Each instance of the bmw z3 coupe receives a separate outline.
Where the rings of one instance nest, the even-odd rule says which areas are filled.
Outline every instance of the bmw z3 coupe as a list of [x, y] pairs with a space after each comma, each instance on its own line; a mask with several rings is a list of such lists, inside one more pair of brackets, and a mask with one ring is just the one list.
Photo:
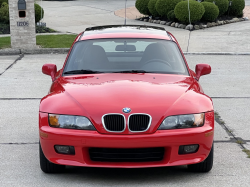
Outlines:
[[49, 93], [40, 101], [39, 116], [40, 164], [43, 173], [53, 173], [63, 171], [66, 166], [76, 166], [122, 168], [136, 168], [187, 165], [191, 171], [204, 172], [210, 171], [213, 165], [214, 110], [211, 98], [205, 94], [199, 83], [200, 76], [211, 73], [211, 67], [206, 64], [197, 64], [194, 72], [190, 69], [179, 45], [174, 36], [163, 28], [157, 27], [134, 25], [112, 25], [88, 28], [77, 36], [67, 56], [62, 69], [58, 70], [55, 64], [45, 64], [42, 68], [42, 72], [52, 77], [52, 83]]

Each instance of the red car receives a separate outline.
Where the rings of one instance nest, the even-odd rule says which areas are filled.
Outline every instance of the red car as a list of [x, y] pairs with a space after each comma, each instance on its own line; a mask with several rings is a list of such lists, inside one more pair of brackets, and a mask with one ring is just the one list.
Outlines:
[[200, 76], [211, 73], [211, 67], [206, 64], [197, 64], [195, 72], [190, 69], [178, 43], [174, 36], [163, 28], [157, 27], [134, 25], [118, 25], [114, 26], [104, 26], [88, 28], [77, 36], [69, 52], [62, 69], [58, 71], [55, 64], [45, 64], [42, 69], [43, 73], [51, 76], [52, 84], [48, 95], [41, 100], [39, 111], [40, 159], [41, 168], [45, 173], [62, 172], [66, 165], [76, 166], [123, 168], [136, 168], [187, 165], [191, 171], [207, 172], [211, 170], [213, 163], [214, 111], [211, 98], [205, 95], [198, 81]]

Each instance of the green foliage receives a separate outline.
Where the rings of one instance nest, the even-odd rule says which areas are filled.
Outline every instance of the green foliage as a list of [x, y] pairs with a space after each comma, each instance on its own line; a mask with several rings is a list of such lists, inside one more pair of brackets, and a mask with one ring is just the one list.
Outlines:
[[159, 16], [159, 15], [156, 9], [156, 4], [157, 0], [149, 0], [148, 7], [149, 11], [151, 14], [152, 15], [156, 17]]
[[0, 8], [3, 2], [4, 4], [4, 2], [8, 4], [8, 0], [0, 0]]
[[[44, 16], [44, 11], [42, 7], [41, 9], [41, 6], [35, 3], [34, 6], [35, 4], [35, 21], [36, 23], [40, 21]], [[42, 13], [41, 11], [42, 8]]]
[[7, 3], [5, 2], [3, 2], [0, 9], [0, 23], [7, 23], [8, 25], [9, 21], [9, 7]]
[[218, 16], [219, 14], [219, 9], [214, 3], [206, 2], [205, 2], [200, 3], [204, 6], [205, 10], [205, 12], [202, 18], [202, 20], [207, 21], [213, 22]]
[[219, 15], [222, 15], [226, 13], [228, 9], [229, 5], [229, 1], [228, 0], [204, 0], [205, 2], [209, 2], [213, 3], [215, 1], [215, 5], [217, 5], [219, 9]]
[[9, 24], [0, 23], [0, 34], [10, 34], [10, 28]]
[[170, 11], [175, 9], [175, 6], [180, 2], [184, 0], [157, 0], [156, 5], [157, 6], [155, 6], [158, 13], [162, 16], [163, 16], [167, 17], [167, 15]]
[[[200, 3], [196, 1], [191, 1], [189, 2], [190, 10], [190, 19], [191, 23], [193, 23], [200, 20], [205, 12], [205, 10], [204, 6]], [[178, 3], [175, 8], [174, 11], [175, 15], [178, 20], [187, 24], [189, 23], [189, 16], [188, 5], [188, 1], [183, 1], [179, 3]]]
[[11, 41], [10, 37], [0, 37], [0, 49], [6, 48], [10, 48], [11, 46]]
[[175, 21], [176, 17], [175, 16], [174, 10], [173, 10], [169, 11], [169, 13], [167, 15], [168, 20], [171, 21]]
[[243, 11], [236, 16], [240, 17], [243, 17], [244, 16], [244, 12]]
[[42, 26], [36, 26], [36, 33], [53, 33], [58, 32], [50, 28]]
[[[40, 35], [36, 36], [37, 45], [39, 45], [44, 48], [70, 48], [77, 35], [69, 35], [63, 34], [65, 35]], [[10, 37], [0, 37], [0, 49], [4, 48], [8, 48], [11, 46], [11, 42]]]
[[245, 0], [232, 0], [232, 3], [230, 7], [229, 8], [229, 14], [233, 16], [241, 16], [244, 8], [245, 8]]
[[149, 0], [137, 0], [135, 4], [135, 6], [140, 13], [146, 15], [150, 15], [150, 10], [149, 12], [148, 6]]

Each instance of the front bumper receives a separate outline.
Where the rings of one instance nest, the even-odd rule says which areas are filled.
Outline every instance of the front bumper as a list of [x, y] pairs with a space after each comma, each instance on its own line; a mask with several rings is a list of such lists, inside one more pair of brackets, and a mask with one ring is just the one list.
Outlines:
[[[130, 135], [119, 135], [101, 134], [96, 131], [75, 130], [52, 128], [48, 125], [48, 114], [40, 112], [39, 115], [39, 121], [40, 141], [44, 154], [48, 160], [54, 163], [63, 165], [80, 166], [100, 167], [129, 168], [152, 167], [170, 166], [194, 164], [204, 161], [207, 157], [212, 147], [214, 126], [214, 112], [209, 112], [205, 119], [205, 123], [203, 127], [189, 129], [167, 130], [159, 130], [152, 134]], [[94, 148], [145, 148], [164, 147], [165, 151], [163, 160], [151, 162], [109, 162], [91, 161], [89, 154], [89, 148]], [[75, 155], [65, 155], [56, 153], [54, 149], [54, 145], [67, 145], [75, 147]], [[181, 155], [178, 154], [179, 146], [184, 145], [188, 145], [191, 144], [199, 144], [199, 149], [196, 153]]]

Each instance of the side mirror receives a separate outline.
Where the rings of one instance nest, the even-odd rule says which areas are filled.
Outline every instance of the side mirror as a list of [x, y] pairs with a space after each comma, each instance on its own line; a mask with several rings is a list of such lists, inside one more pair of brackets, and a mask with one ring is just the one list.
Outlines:
[[211, 72], [211, 66], [207, 64], [197, 64], [195, 70], [196, 74], [196, 78], [198, 82], [200, 78], [202, 75], [210, 74]]
[[54, 64], [44, 64], [42, 68], [42, 72], [47, 75], [51, 76], [53, 82], [55, 80], [55, 76], [57, 71], [57, 66]]

